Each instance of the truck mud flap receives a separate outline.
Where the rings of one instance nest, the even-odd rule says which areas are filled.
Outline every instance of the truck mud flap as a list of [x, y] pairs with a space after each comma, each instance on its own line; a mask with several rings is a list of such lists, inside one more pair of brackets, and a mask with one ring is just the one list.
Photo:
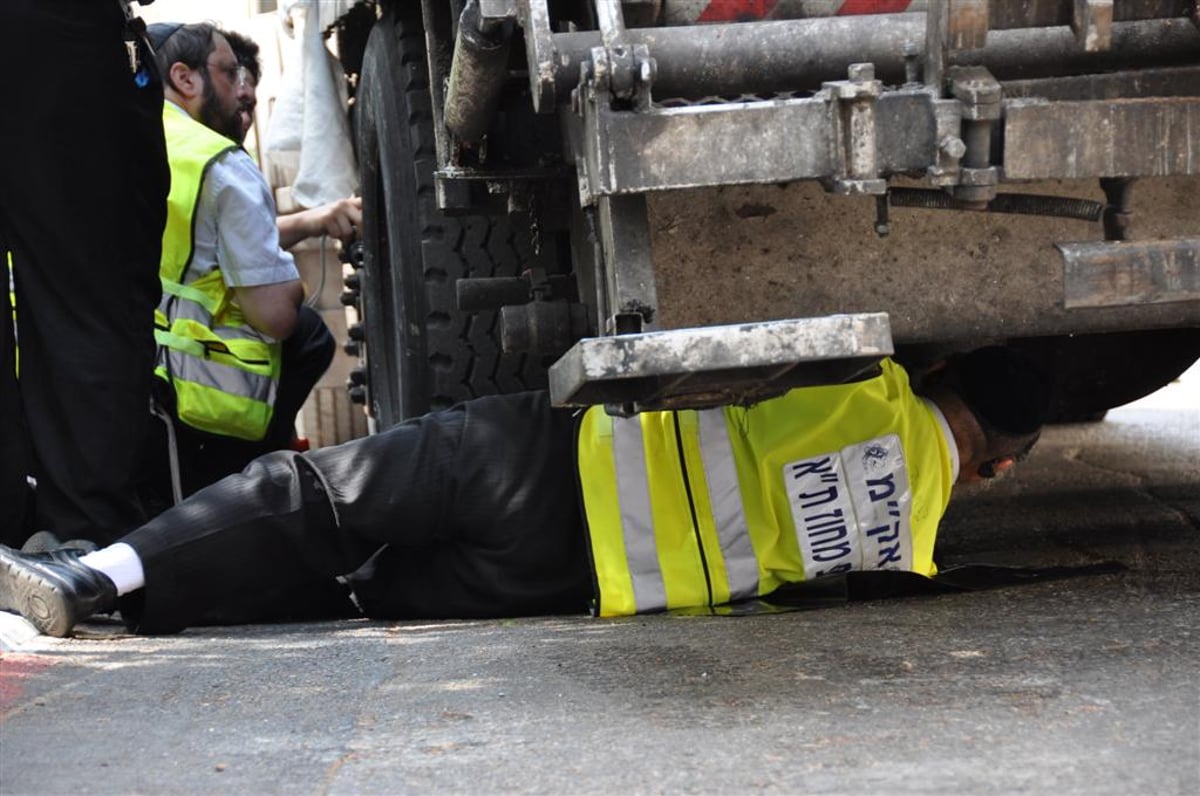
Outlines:
[[617, 413], [749, 403], [780, 394], [795, 387], [847, 382], [871, 371], [878, 361], [894, 352], [889, 321], [886, 313], [862, 313], [639, 333], [580, 340], [549, 369], [550, 398], [556, 406], [611, 405]]

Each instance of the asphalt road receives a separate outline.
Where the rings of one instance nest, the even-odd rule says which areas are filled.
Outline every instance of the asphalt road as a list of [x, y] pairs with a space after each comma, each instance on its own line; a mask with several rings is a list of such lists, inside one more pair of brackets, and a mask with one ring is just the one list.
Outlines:
[[24, 623], [8, 614], [0, 627], [0, 793], [622, 793], [651, 792], [1197, 794], [1200, 786], [1200, 370], [1194, 368], [1182, 382], [1097, 424], [1054, 427], [1016, 477], [956, 498], [941, 535], [942, 562], [1045, 566], [1120, 561], [1127, 571], [971, 593], [848, 604], [811, 611], [734, 618], [661, 616], [612, 621], [565, 617], [483, 622], [338, 623], [199, 629], [171, 638], [132, 638], [113, 625], [89, 625], [69, 641], [32, 637]]

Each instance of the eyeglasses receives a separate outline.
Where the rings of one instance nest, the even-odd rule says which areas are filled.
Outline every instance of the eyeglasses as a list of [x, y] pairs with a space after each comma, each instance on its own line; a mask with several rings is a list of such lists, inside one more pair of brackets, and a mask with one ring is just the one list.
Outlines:
[[239, 86], [242, 80], [242, 68], [237, 63], [221, 65], [219, 64], [215, 65], [210, 62], [206, 62], [206, 69], [210, 70], [215, 69], [224, 74], [232, 85]]

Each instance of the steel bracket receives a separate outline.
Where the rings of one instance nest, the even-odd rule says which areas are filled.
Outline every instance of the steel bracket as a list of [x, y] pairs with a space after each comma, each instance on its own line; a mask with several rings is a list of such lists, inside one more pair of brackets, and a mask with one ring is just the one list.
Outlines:
[[884, 194], [887, 189], [886, 179], [879, 179], [878, 150], [876, 120], [876, 102], [883, 92], [882, 82], [875, 79], [873, 64], [867, 63], [850, 64], [847, 81], [824, 82], [822, 91], [830, 97], [830, 128], [837, 152], [837, 173], [830, 182], [832, 192], [839, 194]]
[[998, 173], [992, 162], [992, 131], [1001, 114], [1002, 87], [986, 68], [977, 66], [951, 67], [947, 74], [952, 96], [961, 103], [963, 152], [958, 186], [954, 190], [955, 199], [969, 204], [983, 205], [995, 198]]
[[1070, 309], [1178, 302], [1200, 302], [1200, 238], [1183, 238], [1174, 240], [1065, 243], [1056, 244], [1064, 260], [1064, 307]]
[[843, 382], [858, 376], [893, 351], [889, 320], [885, 313], [864, 313], [674, 330], [580, 340], [549, 369], [551, 401], [558, 406], [608, 405], [614, 414], [630, 414], [640, 411], [753, 403], [797, 387]]

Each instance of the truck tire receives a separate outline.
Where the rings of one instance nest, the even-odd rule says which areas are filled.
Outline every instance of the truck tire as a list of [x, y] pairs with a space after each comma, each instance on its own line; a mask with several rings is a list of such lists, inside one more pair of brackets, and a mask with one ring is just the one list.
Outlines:
[[378, 431], [405, 419], [482, 395], [545, 387], [545, 366], [539, 357], [503, 354], [499, 343], [497, 311], [466, 313], [457, 309], [456, 280], [465, 277], [517, 276], [530, 256], [529, 232], [507, 216], [448, 217], [437, 209], [434, 188], [436, 154], [424, 32], [418, 3], [402, 3], [389, 10], [376, 24], [367, 41], [357, 99], [356, 139], [362, 179], [364, 222], [360, 303], [368, 405]]

